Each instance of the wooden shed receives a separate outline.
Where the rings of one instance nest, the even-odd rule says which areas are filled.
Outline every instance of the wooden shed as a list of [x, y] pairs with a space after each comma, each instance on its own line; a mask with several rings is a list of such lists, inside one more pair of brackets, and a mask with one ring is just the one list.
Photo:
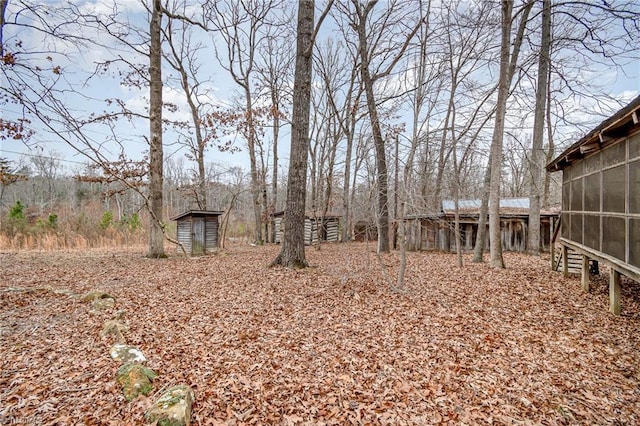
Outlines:
[[[454, 201], [444, 200], [442, 206], [442, 212], [429, 215], [414, 215], [406, 217], [407, 229], [407, 249], [414, 251], [424, 250], [447, 251], [455, 252], [456, 248], [454, 235], [455, 231]], [[504, 251], [526, 252], [529, 212], [529, 198], [505, 198], [500, 200], [501, 245]], [[480, 200], [459, 200], [459, 217], [462, 246], [462, 251], [473, 251], [478, 229], [478, 222], [480, 210]], [[541, 211], [540, 236], [541, 250], [548, 250], [551, 237], [551, 230], [557, 218], [558, 213], [553, 211]], [[484, 247], [489, 248], [489, 233], [488, 231]]]
[[352, 240], [360, 242], [365, 241], [377, 241], [378, 234], [377, 229], [377, 225], [373, 221], [365, 220], [357, 220], [353, 225], [353, 231]]
[[171, 219], [177, 221], [177, 240], [182, 244], [189, 255], [196, 256], [211, 253], [218, 248], [218, 240], [219, 218], [223, 213], [219, 211], [190, 210]]
[[[317, 244], [319, 234], [321, 242], [338, 242], [340, 239], [340, 225], [341, 215], [329, 214], [323, 217], [315, 216], [311, 214], [305, 214], [305, 220], [304, 241], [306, 245]], [[284, 237], [284, 229], [283, 225], [284, 211], [274, 213], [275, 239], [275, 243], [281, 243]]]
[[604, 121], [568, 148], [547, 166], [547, 171], [563, 171], [561, 227], [559, 242], [561, 246], [564, 272], [568, 272], [568, 260], [572, 251], [582, 256], [582, 284], [585, 290], [589, 291], [589, 260], [595, 260], [608, 266], [611, 270], [610, 285], [610, 309], [615, 315], [620, 313], [620, 274], [640, 282], [640, 96]]

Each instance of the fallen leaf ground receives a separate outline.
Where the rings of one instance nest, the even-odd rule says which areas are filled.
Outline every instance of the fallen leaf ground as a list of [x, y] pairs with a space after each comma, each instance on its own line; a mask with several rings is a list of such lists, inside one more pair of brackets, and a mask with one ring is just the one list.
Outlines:
[[[387, 276], [395, 276], [399, 261], [397, 252], [377, 259], [370, 244], [348, 244], [306, 249], [312, 268], [301, 271], [265, 267], [276, 256], [278, 247], [234, 247], [219, 255], [197, 258], [145, 259], [143, 250], [0, 253], [0, 424], [141, 424], [144, 411], [165, 387], [185, 382], [196, 392], [192, 425], [252, 424], [385, 424], [394, 425], [465, 424], [576, 424], [640, 425], [640, 285], [629, 280], [623, 283], [623, 313], [618, 318], [609, 314], [606, 276], [594, 280], [592, 293], [583, 293], [578, 277], [566, 278], [549, 270], [549, 259], [506, 253], [507, 270], [496, 270], [466, 261], [460, 270], [451, 254], [409, 253], [405, 292], [391, 292]], [[148, 358], [147, 365], [159, 373], [152, 395], [127, 402], [113, 379], [118, 366], [107, 354], [113, 341], [98, 337], [103, 323], [124, 310], [127, 343], [138, 346]], [[95, 313], [77, 296], [92, 290], [103, 290], [116, 297], [116, 307]]]

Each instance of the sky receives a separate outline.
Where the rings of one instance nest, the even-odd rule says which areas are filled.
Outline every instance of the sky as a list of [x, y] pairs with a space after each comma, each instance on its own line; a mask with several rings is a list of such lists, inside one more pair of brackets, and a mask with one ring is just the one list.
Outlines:
[[[128, 110], [145, 113], [148, 103], [148, 89], [128, 86], [119, 81], [118, 76], [103, 75], [86, 80], [96, 68], [96, 64], [117, 56], [123, 56], [129, 61], [130, 53], [94, 45], [79, 52], [75, 47], [56, 43], [53, 63], [61, 64], [63, 77], [87, 97], [67, 93], [59, 99], [86, 118], [92, 111], [99, 114], [107, 108], [103, 100], [107, 98], [120, 99]], [[59, 158], [64, 168], [76, 170], [86, 164], [87, 159], [62, 140], [44, 128], [39, 122], [35, 120], [31, 122], [36, 131], [26, 144], [19, 140], [0, 141], [0, 157], [19, 163], [27, 162], [32, 155]], [[231, 98], [237, 90], [226, 71], [220, 68], [214, 57], [212, 43], [203, 36], [202, 40], [211, 51], [210, 60], [205, 66], [208, 72], [205, 78], [212, 80], [207, 95], [212, 103], [225, 107], [230, 105]], [[124, 140], [126, 154], [135, 159], [141, 159], [147, 152], [148, 121], [143, 119], [119, 120], [116, 126], [118, 136]], [[7, 45], [14, 44], [19, 40], [25, 50], [46, 51], [51, 49], [51, 40], [36, 32], [13, 26], [6, 26], [4, 39]], [[184, 96], [176, 87], [176, 83], [167, 81], [168, 73], [164, 70], [163, 102], [177, 105], [177, 111], [164, 110], [162, 118], [177, 120], [190, 118]], [[247, 167], [249, 161], [246, 148], [234, 153], [223, 152], [210, 148], [207, 161], [213, 161], [225, 167]], [[117, 4], [119, 11], [129, 20], [142, 28], [148, 27], [147, 14], [139, 0], [119, 0]], [[106, 0], [84, 0], [75, 2], [82, 11], [100, 14], [109, 14], [113, 9], [113, 2]], [[168, 128], [164, 135], [165, 159], [183, 157], [185, 150], [175, 143], [177, 136]], [[87, 135], [99, 144], [110, 139], [110, 129], [103, 126], [93, 126], [85, 131]], [[20, 116], [21, 108], [19, 104], [2, 105], [2, 117], [9, 119]], [[119, 149], [112, 143], [101, 144], [101, 151], [115, 160]], [[81, 29], [86, 37], [104, 37], [85, 27]], [[17, 5], [9, 2], [8, 17], [17, 10]], [[44, 4], [53, 7], [59, 2], [50, 0]], [[3, 73], [1, 82], [4, 86], [7, 82]], [[138, 58], [131, 61], [143, 61], [147, 58]]]
[[[133, 111], [145, 112], [148, 97], [146, 88], [140, 89], [123, 85], [118, 79], [107, 76], [93, 77], [86, 86], [83, 82], [95, 69], [95, 64], [119, 55], [126, 59], [130, 59], [127, 52], [121, 51], [115, 46], [92, 46], [79, 52], [74, 46], [56, 45], [55, 62], [62, 64], [64, 78], [88, 93], [88, 97], [71, 96], [63, 100], [85, 116], [91, 111], [99, 113], [106, 107], [100, 100], [108, 97], [121, 99], [125, 106]], [[37, 131], [28, 144], [12, 140], [0, 141], [0, 156], [19, 163], [28, 162], [29, 156], [38, 155], [58, 157], [67, 170], [77, 170], [86, 162], [85, 158], [35, 122]], [[207, 95], [212, 103], [222, 106], [229, 106], [239, 90], [226, 71], [215, 60], [211, 40], [206, 37], [200, 37], [209, 53], [207, 62], [202, 64], [202, 79], [210, 79]], [[616, 98], [634, 98], [640, 91], [640, 61], [628, 63], [625, 74], [613, 69], [595, 74], [584, 71], [584, 80], [597, 79], [610, 88], [610, 94]], [[116, 125], [118, 135], [123, 138], [127, 154], [136, 159], [142, 158], [148, 148], [145, 138], [148, 133], [148, 121], [139, 119], [121, 120]], [[20, 40], [30, 48], [41, 51], [51, 45], [51, 41], [32, 31], [21, 29], [17, 33], [14, 27], [6, 26], [4, 38], [7, 44]], [[239, 166], [248, 170], [248, 153], [242, 141], [237, 141], [241, 151], [234, 153], [221, 152], [211, 147], [207, 155], [207, 161], [213, 161], [225, 167]], [[163, 93], [164, 101], [177, 105], [176, 113], [165, 111], [165, 118], [189, 118], [188, 107], [181, 92], [175, 89], [175, 83], [166, 82]], [[136, 25], [145, 28], [147, 15], [139, 0], [119, 0], [117, 5], [120, 12]], [[74, 2], [82, 10], [106, 15], [113, 10], [114, 2], [106, 0], [83, 0]], [[178, 136], [170, 130], [164, 134], [165, 159], [183, 157], [185, 151], [175, 143]], [[109, 128], [96, 127], [87, 131], [87, 135], [97, 143], [108, 141], [110, 137]], [[288, 164], [289, 131], [285, 128], [281, 137], [281, 164]], [[3, 105], [2, 117], [11, 118], [20, 113], [19, 105]], [[83, 27], [86, 36], [98, 38], [103, 37]], [[56, 7], [58, 0], [44, 1], [44, 7]], [[8, 17], [15, 11], [15, 4], [9, 1]], [[588, 121], [594, 117], [576, 117], [577, 120]], [[332, 37], [331, 32], [327, 31], [321, 36]], [[112, 156], [117, 155], [117, 150], [111, 148]], [[103, 145], [108, 152], [109, 142]], [[6, 84], [3, 74], [2, 85]]]

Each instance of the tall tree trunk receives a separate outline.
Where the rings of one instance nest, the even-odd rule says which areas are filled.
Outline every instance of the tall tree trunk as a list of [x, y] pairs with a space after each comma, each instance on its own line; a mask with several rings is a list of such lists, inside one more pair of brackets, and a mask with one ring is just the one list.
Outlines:
[[[549, 164], [555, 156], [555, 148], [553, 134], [553, 128], [551, 118], [551, 66], [548, 70], [547, 91], [547, 95], [546, 100], [547, 104], [546, 109], [547, 139], [548, 145], [546, 153], [546, 164]], [[544, 188], [542, 204], [542, 208], [549, 208], [550, 204], [550, 190], [551, 176], [549, 172], [544, 169]]]
[[541, 44], [538, 61], [538, 79], [535, 100], [535, 108], [530, 169], [530, 204], [529, 217], [528, 248], [529, 254], [540, 255], [540, 223], [541, 193], [544, 183], [544, 166], [540, 161], [543, 157], [542, 151], [543, 147], [545, 114], [550, 47], [551, 7], [550, 0], [543, 0]]
[[511, 37], [513, 0], [502, 0], [502, 18], [501, 25], [502, 31], [500, 57], [500, 66], [498, 88], [498, 95], [496, 105], [496, 113], [490, 153], [490, 161], [491, 173], [489, 193], [489, 222], [490, 244], [490, 262], [493, 267], [504, 268], [504, 262], [502, 253], [499, 205], [500, 201], [504, 130], [506, 113], [506, 106], [510, 91], [510, 87], [515, 71], [529, 13], [534, 2], [530, 1], [523, 6], [518, 32], [513, 42], [513, 50], [511, 54]]
[[485, 242], [487, 233], [487, 221], [489, 198], [489, 191], [491, 176], [491, 164], [489, 160], [486, 168], [483, 182], [481, 203], [478, 221], [478, 228], [474, 248], [473, 262], [478, 263], [483, 262], [483, 258], [485, 246]]
[[187, 102], [194, 127], [196, 143], [192, 148], [198, 170], [197, 179], [197, 187], [195, 190], [195, 198], [199, 209], [206, 210], [207, 206], [206, 176], [204, 156], [206, 145], [202, 133], [200, 115], [190, 86], [188, 74], [183, 64], [183, 59], [173, 45], [173, 41], [169, 40], [173, 57], [173, 61], [169, 61], [175, 70], [179, 73], [181, 85]]
[[506, 111], [506, 106], [510, 85], [508, 79], [510, 60], [510, 49], [512, 10], [512, 0], [502, 0], [502, 29], [498, 93], [495, 122], [490, 153], [490, 159], [491, 175], [489, 197], [489, 221], [490, 243], [490, 262], [493, 267], [504, 268], [501, 243], [500, 216], [499, 212], [503, 150], [503, 141]]
[[342, 231], [342, 242], [347, 242], [351, 236], [351, 209], [350, 186], [350, 179], [352, 155], [353, 143], [353, 133], [346, 134], [347, 143], [345, 157], [343, 188], [343, 213], [344, 217]]
[[314, 11], [315, 5], [313, 0], [299, 0], [298, 5], [297, 36], [296, 62], [294, 79], [291, 142], [285, 215], [283, 219], [284, 229], [284, 239], [281, 251], [271, 264], [299, 268], [308, 266], [305, 256], [304, 235], [304, 225], [309, 135], [309, 121], [311, 97], [312, 59], [314, 24]]
[[394, 182], [393, 205], [394, 209], [393, 216], [393, 224], [391, 228], [391, 243], [394, 249], [398, 248], [397, 244], [398, 240], [397, 231], [398, 233], [398, 224], [403, 218], [398, 217], [401, 215], [399, 207], [399, 162], [400, 164], [399, 155], [400, 155], [399, 148], [399, 135], [396, 135], [395, 140], [394, 165]]
[[377, 109], [373, 88], [373, 81], [370, 74], [367, 41], [364, 24], [366, 21], [362, 20], [360, 25], [358, 25], [359, 47], [361, 76], [365, 91], [369, 116], [371, 123], [375, 151], [377, 186], [377, 205], [378, 213], [377, 218], [378, 240], [378, 253], [390, 252], [389, 241], [389, 217], [388, 194], [388, 172], [387, 167], [386, 152]]
[[436, 211], [440, 211], [442, 207], [442, 188], [444, 180], [444, 174], [449, 158], [451, 151], [450, 147], [447, 146], [447, 139], [449, 123], [449, 117], [455, 94], [451, 93], [446, 114], [440, 142], [438, 161], [438, 165], [435, 182], [433, 200], [433, 204]]
[[5, 17], [6, 9], [8, 5], [8, 0], [0, 0], [0, 58], [4, 56], [4, 33]]
[[262, 215], [261, 204], [261, 187], [257, 163], [256, 150], [256, 137], [255, 124], [253, 114], [253, 106], [250, 88], [247, 84], [245, 87], [245, 102], [247, 126], [248, 130], [247, 139], [250, 162], [251, 193], [252, 197], [254, 218], [254, 241], [257, 245], [263, 243], [262, 232], [262, 223], [261, 219]]
[[459, 198], [460, 200], [460, 173], [457, 156], [457, 151], [456, 140], [454, 132], [452, 130], [453, 145], [452, 149], [454, 172], [454, 186], [453, 190], [454, 194], [454, 234], [456, 246], [456, 258], [457, 266], [461, 268], [463, 267], [463, 263], [461, 242], [460, 219]]
[[150, 223], [148, 257], [155, 258], [165, 257], [164, 247], [163, 216], [163, 167], [162, 112], [163, 102], [162, 98], [161, 47], [161, 24], [162, 16], [160, 0], [154, 0], [150, 28], [150, 51], [149, 55], [150, 65], [150, 124], [149, 187], [149, 209], [151, 218]]
[[270, 241], [275, 243], [276, 239], [274, 217], [273, 215], [277, 209], [278, 193], [278, 163], [279, 159], [278, 154], [278, 148], [280, 124], [280, 115], [278, 99], [272, 88], [271, 94], [273, 121], [273, 158], [272, 181], [272, 202], [270, 210], [270, 215], [269, 219], [271, 223], [271, 232]]

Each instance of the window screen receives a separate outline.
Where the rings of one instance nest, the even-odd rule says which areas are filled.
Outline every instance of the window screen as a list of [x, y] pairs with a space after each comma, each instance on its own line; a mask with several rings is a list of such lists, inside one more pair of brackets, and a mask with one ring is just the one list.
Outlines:
[[640, 214], [640, 160], [629, 163], [629, 212], [633, 214]]
[[582, 160], [578, 160], [571, 166], [572, 170], [572, 178], [581, 177], [584, 173], [584, 161]]
[[570, 215], [567, 213], [562, 213], [561, 216], [561, 234], [563, 238], [569, 238], [570, 236]]
[[624, 165], [622, 165], [611, 169], [603, 171], [603, 211], [610, 212], [625, 213], [625, 169]]
[[605, 149], [602, 152], [602, 166], [603, 168], [624, 162], [626, 158], [626, 143], [623, 141]]
[[571, 168], [569, 167], [565, 169], [564, 169], [562, 173], [563, 179], [563, 183], [568, 182], [571, 178]]
[[629, 249], [630, 247], [629, 256], [629, 264], [640, 268], [640, 219], [629, 219]]
[[628, 144], [629, 142], [629, 159], [637, 158], [640, 157], [640, 134], [636, 134], [636, 135], [630, 138]]
[[575, 211], [582, 211], [583, 209], [582, 198], [583, 178], [581, 178], [571, 182], [571, 193], [570, 210]]
[[584, 240], [583, 244], [596, 250], [600, 251], [600, 216], [594, 215], [585, 215], [583, 221], [584, 219]]
[[625, 225], [625, 219], [620, 217], [613, 217], [603, 216], [602, 221], [603, 230], [602, 245], [602, 252], [603, 252], [623, 261], [625, 260], [625, 238], [626, 234]]
[[585, 164], [584, 169], [585, 174], [589, 174], [597, 171], [601, 168], [600, 164], [601, 160], [601, 156], [600, 153], [596, 153], [598, 154], [593, 155], [586, 159], [584, 161]]
[[600, 211], [600, 194], [601, 190], [600, 185], [600, 175], [601, 174], [597, 173], [584, 177], [584, 211]]
[[562, 211], [566, 211], [570, 210], [570, 204], [569, 206], [570, 196], [570, 182], [567, 182], [563, 184], [562, 191]]
[[571, 214], [570, 238], [573, 242], [574, 241], [578, 243], [582, 243], [582, 220], [583, 216], [580, 214]]

